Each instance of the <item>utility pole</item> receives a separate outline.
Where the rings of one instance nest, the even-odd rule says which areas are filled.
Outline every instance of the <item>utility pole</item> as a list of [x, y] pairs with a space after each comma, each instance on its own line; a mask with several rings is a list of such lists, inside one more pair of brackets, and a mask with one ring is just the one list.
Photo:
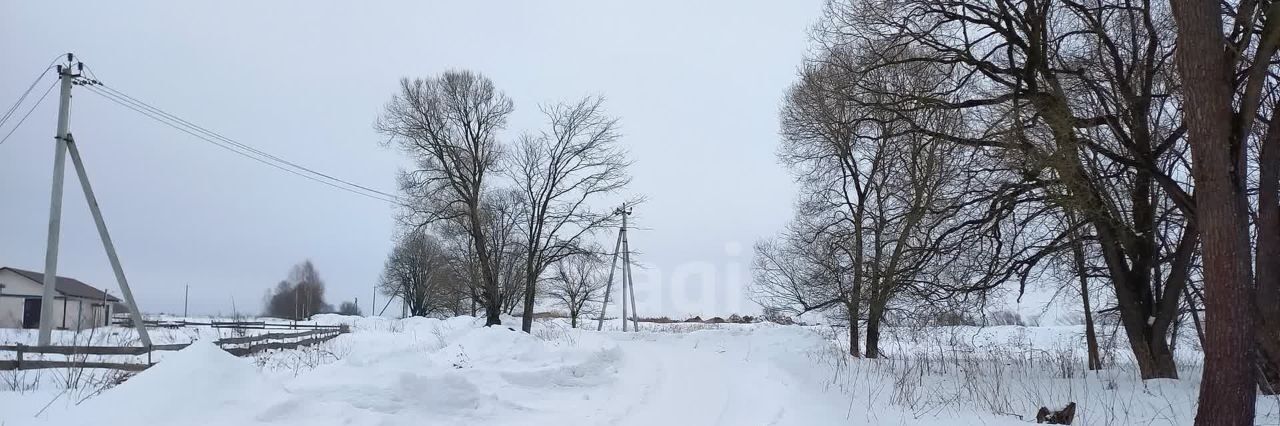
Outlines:
[[67, 147], [65, 142], [69, 131], [69, 118], [72, 82], [75, 77], [71, 66], [73, 57], [68, 53], [66, 66], [58, 64], [57, 69], [60, 81], [60, 100], [59, 104], [53, 176], [46, 248], [46, 253], [38, 344], [42, 346], [50, 346], [54, 312], [54, 301], [57, 277], [57, 263], [65, 165]]
[[628, 216], [633, 212], [632, 208], [624, 204], [613, 212], [622, 216], [622, 220], [607, 280], [606, 289], [600, 315], [597, 326], [597, 331], [602, 330], [611, 292], [614, 273], [620, 257], [623, 261], [620, 283], [622, 290], [622, 306], [623, 332], [627, 331], [628, 310], [627, 303], [629, 294], [631, 306], [631, 320], [634, 331], [638, 331], [638, 317], [636, 313], [634, 294], [634, 285], [631, 275], [629, 252], [629, 244], [627, 236], [627, 226]]
[[[629, 242], [626, 230], [626, 219], [631, 211], [626, 211], [623, 216], [622, 242], [623, 250], [623, 258], [625, 278], [624, 295], [630, 294], [632, 326], [633, 324], [633, 331], [639, 332], [638, 319], [638, 310], [635, 303], [634, 285], [629, 254]], [[622, 300], [624, 307], [626, 306], [627, 301], [625, 298]], [[626, 319], [624, 314], [624, 331]]]
[[42, 346], [50, 346], [53, 321], [54, 298], [57, 279], [57, 264], [65, 158], [69, 152], [89, 208], [113, 271], [130, 311], [130, 316], [144, 346], [150, 347], [152, 343], [107, 229], [106, 224], [91, 186], [81, 157], [73, 137], [69, 131], [69, 113], [72, 86], [80, 84], [97, 84], [97, 81], [82, 78], [83, 63], [75, 60], [73, 54], [67, 53], [67, 65], [57, 67], [61, 86], [57, 136], [55, 140], [55, 157], [53, 183], [51, 194], [50, 215], [42, 296], [40, 328], [38, 344]]
[[188, 318], [189, 287], [189, 283], [185, 285], [184, 296], [184, 313], [183, 318]]

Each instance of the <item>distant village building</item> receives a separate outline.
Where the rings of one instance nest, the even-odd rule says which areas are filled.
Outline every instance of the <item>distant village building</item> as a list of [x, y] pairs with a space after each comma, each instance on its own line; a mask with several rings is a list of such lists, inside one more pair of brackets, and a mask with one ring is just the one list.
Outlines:
[[[55, 286], [54, 319], [56, 328], [76, 330], [95, 327], [103, 325], [109, 325], [113, 304], [120, 303], [119, 299], [73, 278], [57, 277]], [[43, 287], [43, 273], [8, 267], [0, 267], [0, 328], [38, 328], [41, 315]]]

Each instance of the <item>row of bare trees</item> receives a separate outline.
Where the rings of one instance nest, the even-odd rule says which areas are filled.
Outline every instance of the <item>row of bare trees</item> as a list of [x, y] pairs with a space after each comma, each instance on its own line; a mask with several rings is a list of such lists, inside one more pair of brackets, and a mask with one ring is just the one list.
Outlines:
[[605, 111], [603, 98], [589, 97], [571, 102], [542, 105], [547, 128], [504, 140], [507, 122], [514, 109], [513, 103], [487, 78], [471, 71], [449, 71], [428, 79], [405, 79], [377, 121], [376, 128], [389, 138], [385, 144], [396, 147], [413, 160], [414, 168], [401, 172], [400, 185], [405, 203], [400, 219], [405, 231], [386, 264], [382, 281], [383, 293], [405, 299], [413, 315], [485, 313], [487, 325], [500, 324], [500, 315], [520, 309], [523, 330], [529, 332], [539, 297], [546, 294], [577, 316], [602, 294], [599, 253], [590, 242], [598, 231], [614, 225], [617, 218], [601, 207], [629, 183], [627, 154], [619, 147], [618, 121]]
[[1189, 316], [1207, 354], [1200, 424], [1207, 412], [1239, 411], [1224, 424], [1249, 424], [1257, 385], [1270, 394], [1280, 387], [1280, 185], [1280, 120], [1273, 119], [1280, 76], [1275, 71], [1280, 5], [1270, 2], [1173, 0], [1173, 4], [1136, 0], [841, 0], [830, 2], [813, 35], [815, 47], [782, 107], [782, 158], [803, 188], [796, 220], [779, 239], [758, 245], [754, 281], [762, 304], [795, 312], [833, 310], [850, 320], [851, 353], [860, 355], [858, 329], [866, 325], [866, 357], [879, 356], [878, 331], [887, 309], [925, 310], [979, 303], [1009, 282], [1024, 288], [1029, 280], [1051, 270], [1080, 295], [1086, 314], [1091, 368], [1102, 368], [1092, 322], [1095, 311], [1114, 312], [1142, 378], [1178, 378], [1172, 339]]

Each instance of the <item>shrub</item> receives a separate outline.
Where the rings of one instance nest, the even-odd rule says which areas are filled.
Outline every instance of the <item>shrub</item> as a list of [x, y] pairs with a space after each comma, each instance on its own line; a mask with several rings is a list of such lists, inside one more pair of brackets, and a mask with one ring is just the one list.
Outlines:
[[362, 316], [362, 312], [359, 306], [355, 302], [349, 301], [345, 301], [347, 302], [342, 302], [338, 310], [338, 314], [342, 315], [355, 316]]
[[791, 325], [796, 322], [791, 317], [784, 314], [780, 309], [767, 307], [762, 312], [762, 320], [784, 325]]
[[1018, 326], [1025, 326], [1026, 324], [1018, 313], [1006, 310], [994, 312], [987, 316], [986, 321], [987, 325], [998, 326], [1005, 326], [1009, 325]]
[[938, 314], [933, 321], [933, 325], [938, 326], [976, 326], [980, 324], [973, 317], [962, 312], [954, 311], [946, 311]]

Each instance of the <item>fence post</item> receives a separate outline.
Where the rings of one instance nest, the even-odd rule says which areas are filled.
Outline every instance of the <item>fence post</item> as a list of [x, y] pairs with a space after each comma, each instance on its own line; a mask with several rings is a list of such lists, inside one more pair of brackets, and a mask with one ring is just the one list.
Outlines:
[[152, 356], [153, 346], [151, 345], [147, 345], [147, 358], [148, 356], [147, 363], [149, 365], [153, 365], [152, 360]]
[[16, 365], [15, 370], [21, 370], [21, 365], [22, 367], [24, 349], [25, 345], [19, 344], [16, 347]]

